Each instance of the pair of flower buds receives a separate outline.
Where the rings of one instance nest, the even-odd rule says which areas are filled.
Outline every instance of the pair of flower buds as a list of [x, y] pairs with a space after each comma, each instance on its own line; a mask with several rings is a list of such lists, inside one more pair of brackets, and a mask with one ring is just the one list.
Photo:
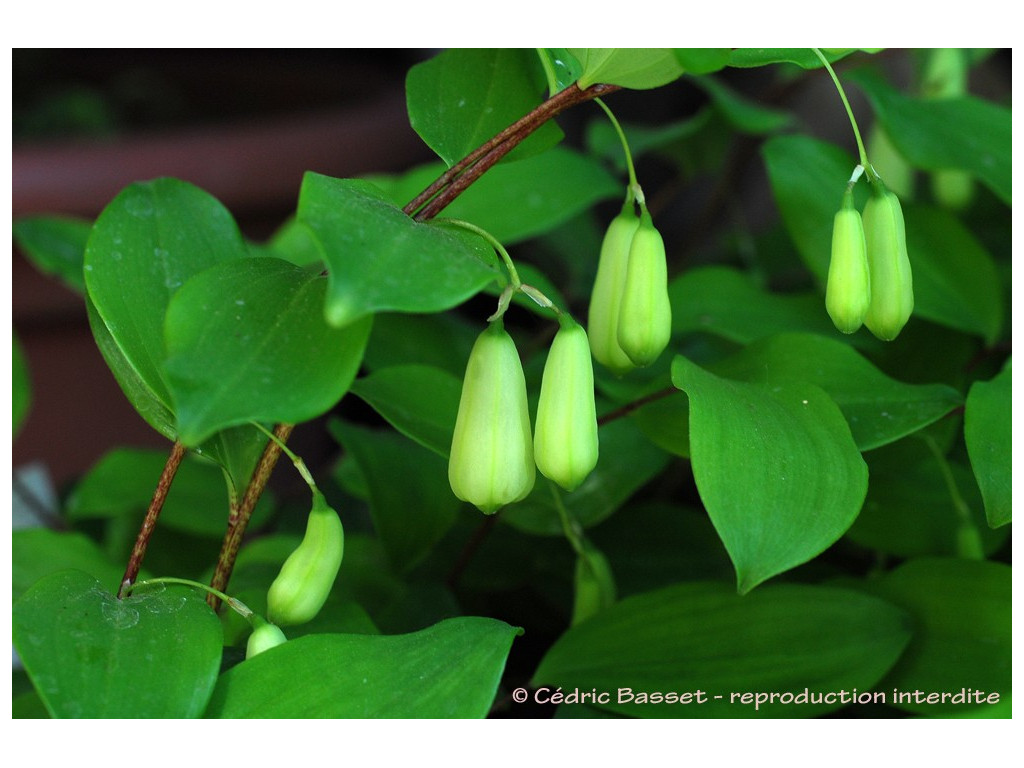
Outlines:
[[898, 197], [875, 180], [876, 188], [861, 215], [854, 206], [852, 188], [847, 188], [841, 209], [834, 218], [831, 258], [826, 289], [826, 308], [837, 329], [844, 333], [855, 333], [863, 323], [876, 337], [887, 341], [895, 339], [911, 316], [914, 303], [911, 268], [907, 253], [904, 218]]
[[586, 330], [565, 314], [559, 316], [560, 328], [551, 345], [544, 369], [534, 431], [531, 433], [525, 378], [516, 345], [498, 318], [477, 338], [468, 360], [449, 459], [449, 481], [454, 494], [490, 515], [501, 507], [527, 497], [535, 483], [535, 469], [567, 490], [576, 489], [595, 467], [598, 457], [598, 435], [592, 364]]
[[279, 627], [306, 623], [316, 616], [328, 598], [340, 568], [344, 549], [344, 531], [339, 516], [318, 490], [314, 490], [312, 506], [303, 538], [298, 547], [289, 555], [268, 591], [267, 600], [267, 621], [254, 616], [255, 624], [247, 644], [246, 658], [250, 658], [262, 652], [285, 642], [286, 638]]

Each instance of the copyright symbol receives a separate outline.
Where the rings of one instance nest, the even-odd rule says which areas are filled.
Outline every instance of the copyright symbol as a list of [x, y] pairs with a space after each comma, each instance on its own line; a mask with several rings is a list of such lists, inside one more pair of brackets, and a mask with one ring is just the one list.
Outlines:
[[528, 691], [524, 688], [520, 687], [515, 689], [512, 694], [513, 700], [517, 703], [523, 703], [527, 701], [528, 697]]

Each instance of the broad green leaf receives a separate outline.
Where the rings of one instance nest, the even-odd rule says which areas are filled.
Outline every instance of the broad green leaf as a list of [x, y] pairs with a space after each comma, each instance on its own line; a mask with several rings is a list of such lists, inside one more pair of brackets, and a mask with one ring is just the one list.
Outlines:
[[[620, 419], [599, 427], [600, 454], [597, 466], [579, 488], [572, 492], [563, 494], [562, 499], [571, 517], [584, 527], [592, 526], [611, 515], [644, 485], [663, 470], [668, 463], [669, 457], [654, 445], [628, 420]], [[562, 524], [547, 482], [538, 482], [529, 496], [522, 501], [503, 510], [501, 516], [502, 520], [523, 531], [540, 535], [563, 536]]]
[[374, 526], [395, 568], [400, 571], [407, 570], [424, 557], [455, 521], [461, 503], [450, 490], [447, 477], [447, 461], [392, 431], [372, 430], [333, 420], [329, 426], [330, 431], [343, 447], [354, 456], [368, 484]]
[[912, 263], [915, 297], [915, 314], [946, 326], [982, 336], [990, 346], [999, 338], [1003, 323], [1003, 290], [997, 268], [990, 254], [966, 227], [950, 212], [935, 208], [908, 206], [904, 209], [908, 249]]
[[12, 334], [12, 432], [15, 437], [28, 414], [32, 399], [32, 389], [29, 371], [25, 356], [17, 336]]
[[700, 496], [736, 568], [738, 591], [745, 594], [763, 581], [807, 561], [821, 553], [845, 533], [857, 516], [867, 489], [867, 469], [838, 406], [817, 386], [801, 382], [746, 383], [719, 378], [678, 355], [672, 365], [673, 384], [687, 393], [690, 403], [690, 446], [692, 470]]
[[742, 132], [756, 135], [776, 132], [793, 122], [793, 115], [787, 112], [763, 106], [742, 96], [719, 80], [711, 77], [692, 78], [693, 82], [710, 96], [715, 106], [732, 126]]
[[662, 86], [679, 78], [684, 71], [676, 57], [673, 49], [625, 49], [603, 48], [567, 49], [581, 65], [582, 73], [576, 83], [581, 90], [597, 83], [611, 84], [633, 89], [650, 89]]
[[322, 256], [310, 231], [305, 225], [294, 218], [290, 218], [276, 231], [263, 247], [267, 255], [272, 255], [300, 266], [321, 262]]
[[39, 582], [13, 606], [13, 642], [51, 716], [65, 718], [187, 718], [200, 716], [217, 680], [223, 639], [219, 620], [195, 590], [176, 587], [119, 600], [91, 576], [79, 571], [61, 571]]
[[414, 364], [439, 368], [461, 379], [472, 347], [480, 331], [479, 325], [474, 325], [454, 313], [443, 313], [420, 315], [396, 313], [380, 313], [375, 316], [369, 342], [365, 353], [364, 364], [370, 371], [391, 367]]
[[712, 333], [737, 343], [746, 344], [766, 336], [789, 331], [806, 331], [828, 336], [837, 334], [825, 310], [823, 296], [818, 294], [780, 294], [767, 291], [758, 286], [750, 275], [730, 267], [708, 266], [687, 271], [670, 282], [669, 292], [672, 307], [673, 333], [680, 334], [701, 331]]
[[205, 715], [218, 718], [485, 718], [494, 699], [512, 642], [519, 630], [495, 619], [474, 617], [448, 619], [420, 632], [395, 636], [346, 635], [311, 635], [291, 641], [241, 663], [221, 676]]
[[655, 445], [672, 454], [684, 458], [690, 458], [689, 435], [689, 401], [683, 392], [674, 392], [668, 396], [659, 398], [643, 405], [630, 415], [631, 419]]
[[[866, 454], [870, 480], [864, 507], [847, 535], [850, 540], [879, 552], [903, 558], [926, 556], [958, 556], [964, 524], [971, 526], [980, 536], [983, 550], [987, 553], [996, 552], [1005, 541], [1009, 530], [993, 531], [986, 526], [981, 499], [968, 467], [942, 458], [948, 467], [948, 476], [924, 438], [917, 435]], [[970, 511], [970, 520], [962, 521], [949, 482], [955, 483], [956, 492]]]
[[13, 225], [14, 238], [20, 249], [40, 271], [58, 278], [66, 285], [79, 293], [85, 293], [83, 262], [86, 246], [92, 227], [92, 221], [73, 217], [59, 216], [28, 216], [17, 219]]
[[962, 404], [962, 397], [956, 390], [943, 384], [913, 385], [896, 381], [885, 375], [848, 345], [822, 336], [795, 333], [771, 336], [753, 343], [735, 355], [710, 367], [718, 375], [753, 382], [807, 382], [821, 387], [839, 407], [847, 421], [858, 448], [866, 451], [897, 440], [934, 422]]
[[[533, 49], [460, 49], [444, 50], [429, 60], [411, 67], [406, 79], [406, 95], [410, 124], [429, 147], [451, 166], [540, 104], [546, 83], [542, 67]], [[537, 153], [556, 144], [564, 135], [552, 120], [543, 125], [511, 153], [515, 158]]]
[[893, 143], [909, 162], [923, 170], [962, 169], [978, 177], [1006, 204], [1010, 206], [1012, 197], [1011, 108], [969, 96], [939, 99], [912, 98], [903, 95], [874, 73], [859, 71], [849, 77], [864, 90]]
[[967, 398], [964, 416], [964, 435], [972, 467], [983, 497], [988, 524], [993, 528], [1010, 523], [1012, 514], [1012, 476], [1011, 465], [1012, 441], [1011, 418], [1011, 368], [1009, 362], [1000, 374], [988, 381], [978, 381], [972, 385]]
[[904, 655], [883, 682], [884, 688], [905, 693], [940, 694], [937, 701], [894, 700], [889, 703], [901, 709], [925, 715], [945, 715], [977, 709], [987, 710], [990, 704], [970, 704], [953, 700], [941, 701], [941, 694], [963, 694], [978, 691], [1008, 699], [1011, 692], [1011, 569], [1007, 564], [985, 561], [929, 558], [909, 561], [880, 579], [863, 583], [865, 589], [904, 609], [912, 616], [915, 626], [913, 638]]
[[[245, 257], [248, 252], [232, 216], [216, 199], [195, 187], [179, 180], [166, 178], [127, 186], [103, 211], [94, 226], [85, 252], [84, 273], [89, 297], [110, 338], [96, 339], [102, 348], [111, 341], [124, 358], [123, 364], [137, 381], [130, 389], [147, 388], [154, 399], [168, 409], [171, 399], [162, 368], [164, 357], [164, 316], [172, 296], [190, 277], [217, 263]], [[126, 377], [115, 370], [120, 383]], [[148, 422], [154, 416], [143, 414]]]
[[188, 445], [197, 445], [218, 430], [252, 421], [298, 423], [318, 416], [333, 407], [346, 392], [360, 366], [371, 323], [370, 317], [343, 328], [330, 327], [324, 320], [322, 310], [327, 284], [315, 268], [301, 268], [274, 257], [238, 259], [212, 268], [190, 279], [172, 299], [166, 316], [167, 375], [174, 398], [179, 437]]
[[685, 72], [696, 74], [706, 74], [720, 70], [729, 65], [732, 49], [726, 48], [675, 48], [673, 52], [677, 61]]
[[453, 307], [471, 296], [497, 277], [494, 252], [479, 238], [451, 228], [417, 223], [387, 201], [382, 191], [366, 181], [337, 179], [309, 172], [304, 176], [297, 215], [312, 231], [328, 267], [328, 287], [324, 312], [329, 323], [341, 327], [371, 313], [381, 311], [434, 312]]
[[[602, 709], [637, 717], [806, 717], [840, 709], [837, 691], [870, 690], [894, 664], [910, 638], [909, 622], [901, 610], [881, 600], [843, 589], [793, 584], [770, 585], [742, 598], [722, 583], [691, 582], [628, 598], [565, 633], [547, 652], [533, 677], [532, 686], [603, 692], [608, 697], [595, 703]], [[642, 702], [639, 693], [670, 692], [692, 696], [688, 703]], [[754, 697], [771, 693], [792, 694], [788, 702], [767, 703]], [[793, 701], [794, 696], [806, 693], [810, 702]], [[810, 698], [832, 693], [831, 701]]]
[[352, 393], [364, 400], [401, 433], [444, 458], [448, 458], [463, 383], [458, 377], [438, 368], [419, 365], [406, 365], [380, 369], [354, 382], [351, 388]]
[[[729, 65], [733, 67], [744, 68], [757, 67], [781, 63], [795, 64], [804, 69], [815, 69], [822, 66], [821, 61], [810, 48], [740, 48], [732, 50]], [[846, 48], [842, 49], [821, 49], [830, 64], [856, 51], [876, 52], [882, 49], [863, 49]]]
[[[65, 512], [69, 520], [103, 519], [142, 512], [148, 507], [167, 459], [167, 452], [126, 448], [113, 450], [101, 458], [78, 483], [68, 499]], [[160, 514], [159, 525], [202, 536], [222, 537], [227, 525], [229, 503], [224, 474], [220, 467], [187, 455], [178, 469]], [[260, 500], [249, 523], [254, 526], [265, 522], [271, 510], [270, 503]]]
[[27, 528], [13, 531], [11, 542], [12, 570], [12, 599], [16, 600], [38, 581], [59, 571], [73, 569], [84, 572], [99, 580], [108, 591], [115, 592], [119, 589], [124, 571], [124, 563], [114, 563], [96, 542], [81, 533], [66, 531], [55, 531], [44, 528]]
[[[948, 212], [903, 202], [908, 251], [913, 271], [916, 315], [990, 340], [997, 335], [1002, 322], [1001, 289], [991, 257], [980, 243]], [[769, 139], [763, 150], [774, 195], [787, 228], [804, 262], [824, 286], [830, 255], [833, 216], [839, 208], [842, 191], [853, 167], [853, 160], [835, 146], [801, 136], [782, 136]]]
[[[442, 212], [442, 216], [469, 221], [484, 229], [507, 246], [547, 232], [601, 201], [624, 196], [624, 186], [597, 159], [566, 148], [553, 148], [541, 156], [491, 168]], [[376, 177], [372, 179], [395, 205], [404, 205], [432, 182], [444, 169], [439, 163], [418, 168], [402, 176]]]

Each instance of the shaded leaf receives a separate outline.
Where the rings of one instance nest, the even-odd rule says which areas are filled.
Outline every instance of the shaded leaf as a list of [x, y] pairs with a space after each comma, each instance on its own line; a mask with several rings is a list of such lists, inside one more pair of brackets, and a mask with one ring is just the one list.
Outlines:
[[407, 365], [380, 369], [354, 382], [351, 391], [366, 402], [401, 433], [445, 458], [449, 455], [463, 382], [458, 377], [443, 370], [429, 366]]
[[332, 419], [329, 428], [331, 433], [355, 458], [367, 483], [374, 526], [395, 568], [400, 571], [406, 570], [423, 558], [454, 522], [461, 503], [452, 493], [448, 483], [447, 462], [433, 453], [390, 431], [370, 430]]
[[[745, 693], [833, 693], [854, 688], [869, 689], [892, 667], [911, 636], [906, 616], [891, 604], [850, 591], [807, 585], [770, 585], [742, 598], [722, 583], [692, 582], [628, 598], [565, 633], [547, 652], [533, 677], [532, 684], [609, 693], [607, 700], [596, 703], [602, 709], [638, 717], [790, 717], [809, 716], [838, 709], [837, 696], [831, 702], [758, 704], [733, 697]], [[689, 703], [638, 702], [639, 692], [673, 692], [692, 695]]]
[[[781, 63], [788, 63], [795, 64], [804, 69], [815, 69], [822, 66], [821, 61], [810, 48], [738, 48], [731, 51], [729, 66], [744, 68], [757, 67]], [[830, 63], [837, 61], [856, 51], [876, 52], [882, 49], [847, 49], [823, 49], [823, 53]]]
[[964, 417], [964, 435], [972, 467], [983, 498], [988, 524], [993, 528], [1010, 523], [1012, 514], [1012, 487], [1011, 370], [1009, 362], [1000, 374], [989, 381], [978, 381], [972, 385], [967, 398]]
[[17, 335], [12, 335], [12, 427], [13, 435], [16, 436], [28, 414], [32, 399], [32, 389], [29, 371], [26, 359]]
[[86, 246], [92, 227], [92, 221], [74, 217], [37, 215], [22, 217], [14, 221], [13, 228], [14, 239], [21, 250], [40, 271], [58, 278], [67, 286], [79, 293], [85, 293], [83, 265]]
[[677, 61], [685, 71], [694, 74], [705, 74], [720, 70], [729, 64], [731, 57], [732, 49], [726, 48], [677, 48], [673, 50]]
[[114, 563], [93, 540], [81, 533], [63, 531], [59, 532], [44, 528], [28, 528], [13, 531], [11, 544], [12, 564], [12, 599], [16, 600], [38, 581], [62, 570], [72, 569], [86, 573], [100, 581], [103, 587], [112, 593], [119, 589], [124, 571], [124, 563]]

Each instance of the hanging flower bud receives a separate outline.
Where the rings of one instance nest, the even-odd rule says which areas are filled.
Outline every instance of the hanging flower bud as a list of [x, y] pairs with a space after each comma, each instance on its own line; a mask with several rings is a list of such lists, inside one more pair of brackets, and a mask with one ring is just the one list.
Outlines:
[[314, 618], [326, 600], [332, 588], [341, 564], [344, 546], [344, 532], [338, 514], [329, 506], [321, 493], [314, 491], [313, 503], [302, 542], [288, 557], [268, 592], [267, 605], [267, 618], [275, 624], [283, 626], [301, 624]]
[[848, 189], [844, 195], [842, 208], [835, 214], [832, 241], [832, 246], [826, 291], [826, 309], [837, 329], [846, 334], [854, 333], [862, 324], [870, 302], [870, 283], [865, 235], [861, 216], [854, 206], [852, 189]]
[[671, 309], [667, 289], [667, 268], [664, 242], [646, 209], [642, 213], [640, 224], [631, 243], [617, 330], [618, 344], [635, 365], [643, 367], [652, 364], [667, 346], [671, 335]]
[[598, 435], [591, 354], [586, 331], [566, 314], [559, 317], [561, 326], [551, 345], [543, 372], [534, 436], [534, 453], [537, 466], [542, 474], [569, 491], [576, 489], [595, 467], [598, 457]]
[[618, 327], [619, 313], [630, 248], [634, 235], [639, 225], [639, 220], [633, 208], [633, 203], [629, 202], [609, 225], [602, 243], [596, 277], [590, 301], [588, 317], [588, 333], [590, 346], [594, 359], [615, 373], [620, 375], [634, 368], [634, 364], [618, 344]]
[[911, 268], [907, 252], [904, 220], [900, 203], [896, 195], [883, 188], [880, 192], [873, 194], [863, 211], [863, 223], [867, 247], [871, 290], [871, 300], [863, 322], [876, 337], [887, 341], [895, 339], [911, 316], [914, 303]]
[[245, 659], [249, 659], [273, 647], [285, 643], [287, 639], [279, 627], [256, 617], [257, 626], [250, 635], [247, 643]]
[[449, 460], [449, 479], [452, 490], [459, 499], [472, 503], [488, 515], [500, 507], [521, 500], [532, 490], [536, 478], [525, 379], [520, 359], [513, 340], [503, 328], [501, 320], [491, 323], [475, 342], [467, 365]]

